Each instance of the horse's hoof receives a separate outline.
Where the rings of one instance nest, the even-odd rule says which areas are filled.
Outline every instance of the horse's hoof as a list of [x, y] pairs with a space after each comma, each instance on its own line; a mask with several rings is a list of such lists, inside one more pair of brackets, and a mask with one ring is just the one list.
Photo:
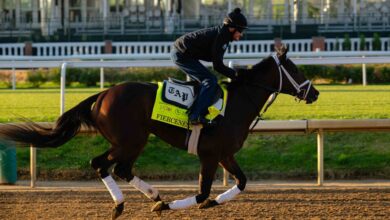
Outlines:
[[162, 201], [159, 201], [155, 203], [155, 206], [154, 204], [151, 210], [152, 212], [156, 212], [156, 214], [160, 217], [163, 210], [168, 210], [170, 209], [168, 204]]
[[113, 208], [112, 213], [112, 220], [114, 220], [119, 217], [122, 213], [124, 209], [124, 203], [122, 203], [118, 205]]
[[208, 199], [206, 200], [202, 203], [199, 205], [199, 209], [204, 209], [213, 207], [219, 205], [215, 200], [212, 200]]
[[160, 197], [160, 195], [158, 195], [156, 199], [153, 200], [156, 202], [162, 201]]

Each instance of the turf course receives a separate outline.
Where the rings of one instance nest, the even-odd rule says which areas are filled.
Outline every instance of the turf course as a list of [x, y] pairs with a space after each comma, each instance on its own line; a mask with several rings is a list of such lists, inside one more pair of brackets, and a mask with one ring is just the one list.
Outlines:
[[[335, 85], [333, 86], [316, 86], [321, 93], [319, 99], [316, 103], [309, 105], [302, 103], [297, 103], [294, 98], [287, 95], [280, 95], [265, 116], [266, 119], [273, 120], [298, 119], [341, 119], [390, 118], [390, 86], [382, 86], [372, 85], [364, 87], [362, 86], [347, 86]], [[19, 89], [14, 91], [10, 90], [0, 89], [0, 122], [13, 122], [18, 120], [21, 116], [36, 121], [55, 121], [59, 114], [60, 96], [59, 89]], [[69, 109], [87, 97], [100, 91], [99, 89], [66, 89], [66, 109]]]

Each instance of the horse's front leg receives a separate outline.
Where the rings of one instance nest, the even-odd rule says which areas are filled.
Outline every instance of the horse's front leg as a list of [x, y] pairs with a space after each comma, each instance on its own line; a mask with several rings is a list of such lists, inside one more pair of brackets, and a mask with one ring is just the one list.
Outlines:
[[245, 174], [244, 174], [235, 160], [233, 156], [230, 157], [220, 162], [221, 166], [225, 168], [230, 174], [232, 174], [236, 181], [236, 185], [231, 188], [223, 193], [219, 195], [213, 200], [208, 199], [198, 207], [201, 208], [209, 208], [226, 202], [231, 200], [232, 199], [245, 189], [246, 184], [247, 180]]
[[209, 197], [212, 184], [215, 173], [218, 166], [218, 162], [211, 158], [206, 160], [201, 160], [201, 167], [199, 179], [200, 191], [196, 196], [189, 197], [181, 200], [176, 200], [168, 203], [160, 201], [153, 206], [151, 211], [156, 211], [160, 215], [162, 210], [173, 210], [184, 209], [203, 202]]

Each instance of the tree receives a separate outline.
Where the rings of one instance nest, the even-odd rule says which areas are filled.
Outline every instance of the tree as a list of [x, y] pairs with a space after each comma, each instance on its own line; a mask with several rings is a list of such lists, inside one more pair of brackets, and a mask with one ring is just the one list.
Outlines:
[[351, 50], [351, 42], [350, 38], [348, 34], [345, 34], [344, 36], [343, 49], [344, 51]]
[[377, 51], [381, 50], [381, 42], [380, 35], [378, 33], [374, 33], [373, 38], [373, 43], [372, 41], [373, 49], [373, 50]]
[[340, 43], [338, 37], [336, 37], [335, 49], [333, 50], [338, 51], [340, 50]]
[[364, 34], [362, 34], [360, 35], [360, 39], [359, 50], [361, 50], [362, 51], [367, 49], [366, 46], [366, 42]]

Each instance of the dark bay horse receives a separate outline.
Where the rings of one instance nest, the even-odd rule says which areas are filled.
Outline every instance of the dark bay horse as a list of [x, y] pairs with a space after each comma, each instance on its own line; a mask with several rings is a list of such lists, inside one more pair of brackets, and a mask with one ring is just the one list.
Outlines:
[[[32, 122], [19, 125], [6, 125], [0, 127], [0, 137], [19, 142], [32, 144], [36, 147], [47, 148], [60, 146], [75, 136], [79, 131], [82, 124], [95, 128], [111, 143], [111, 147], [103, 154], [91, 160], [91, 165], [97, 172], [109, 191], [115, 203], [112, 215], [113, 220], [119, 216], [124, 208], [124, 200], [122, 192], [107, 170], [114, 165], [113, 174], [126, 181], [157, 203], [151, 209], [159, 214], [163, 210], [183, 209], [198, 204], [200, 208], [209, 208], [227, 202], [244, 190], [246, 183], [246, 177], [235, 160], [234, 154], [239, 151], [248, 135], [250, 125], [265, 104], [269, 96], [275, 92], [289, 94], [307, 103], [311, 103], [317, 100], [319, 93], [305, 77], [298, 70], [295, 64], [286, 56], [288, 50], [282, 46], [275, 54], [264, 59], [250, 69], [241, 71], [239, 79], [229, 84], [228, 89], [228, 101], [224, 117], [219, 120], [217, 126], [203, 129], [199, 141], [198, 154], [201, 166], [199, 180], [199, 194], [183, 199], [167, 203], [162, 201], [157, 190], [139, 178], [132, 174], [132, 168], [134, 163], [143, 150], [150, 133], [154, 134], [173, 146], [185, 150], [186, 129], [176, 127], [156, 121], [150, 120], [157, 89], [157, 85], [149, 83], [126, 83], [116, 86], [86, 99], [62, 115], [57, 121], [53, 128], [44, 128]], [[214, 199], [208, 199], [214, 176], [219, 165], [225, 168], [236, 180], [236, 185]]]

